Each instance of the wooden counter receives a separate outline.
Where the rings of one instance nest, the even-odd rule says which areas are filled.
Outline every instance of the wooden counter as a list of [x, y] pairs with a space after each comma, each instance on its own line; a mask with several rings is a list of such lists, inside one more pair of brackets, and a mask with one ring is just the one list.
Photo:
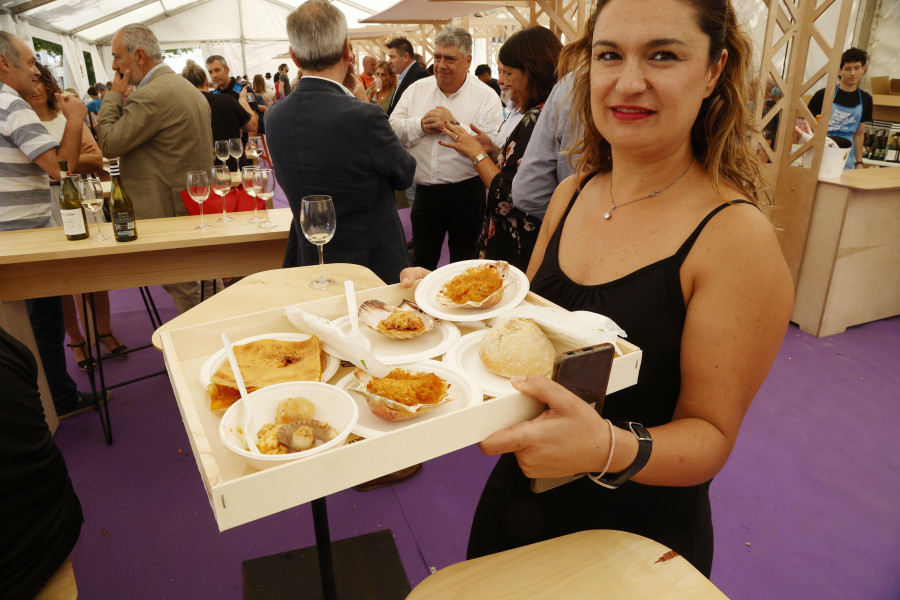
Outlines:
[[[113, 239], [97, 242], [90, 239], [68, 242], [61, 228], [0, 232], [0, 325], [29, 348], [39, 357], [23, 299], [245, 275], [281, 267], [292, 217], [290, 209], [269, 210], [270, 220], [278, 226], [265, 230], [247, 222], [252, 213], [239, 213], [235, 221], [225, 224], [214, 222], [218, 215], [206, 215], [205, 220], [214, 227], [204, 232], [193, 230], [200, 221], [199, 215], [137, 221], [139, 239], [119, 244]], [[58, 422], [39, 360], [39, 386], [48, 423], [54, 432]], [[108, 233], [112, 225], [101, 224], [102, 233]], [[90, 233], [94, 235], [97, 229], [91, 224]]]
[[840, 333], [848, 327], [900, 314], [900, 187], [900, 168], [845, 170], [840, 178], [818, 180], [807, 241], [799, 273], [792, 319], [804, 331], [820, 337]]

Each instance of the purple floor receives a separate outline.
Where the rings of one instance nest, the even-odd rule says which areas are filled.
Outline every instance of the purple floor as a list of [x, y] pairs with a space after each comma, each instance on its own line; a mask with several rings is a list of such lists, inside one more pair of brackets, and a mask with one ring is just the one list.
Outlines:
[[[900, 512], [895, 507], [900, 488], [897, 431], [900, 426], [900, 369], [900, 317], [851, 328], [844, 333], [819, 340], [791, 326], [769, 377], [749, 411], [732, 458], [712, 486], [716, 549], [712, 580], [730, 599], [837, 598], [894, 599], [900, 597]], [[62, 421], [56, 436], [85, 511], [85, 522], [72, 558], [81, 599], [242, 598], [241, 561], [313, 545], [312, 516], [307, 504], [219, 534], [167, 377], [158, 377], [114, 390], [110, 408], [115, 444], [106, 446], [96, 414], [89, 412]], [[431, 572], [464, 559], [469, 525], [480, 490], [495, 460], [470, 447], [427, 463], [419, 476], [402, 484], [365, 493], [349, 490], [328, 497], [331, 532], [334, 540], [386, 529], [391, 529], [412, 586]], [[146, 343], [152, 331], [136, 290], [112, 292], [113, 330], [129, 347]], [[114, 382], [163, 368], [162, 354], [148, 348], [123, 361], [105, 361], [109, 381]], [[171, 301], [160, 288], [152, 288], [164, 320], [175, 316]]]

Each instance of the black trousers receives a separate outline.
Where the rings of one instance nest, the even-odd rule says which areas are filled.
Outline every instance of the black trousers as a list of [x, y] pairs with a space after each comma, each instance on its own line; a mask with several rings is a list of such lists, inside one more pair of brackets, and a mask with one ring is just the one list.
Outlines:
[[477, 253], [477, 245], [485, 210], [485, 187], [478, 176], [458, 183], [434, 185], [416, 185], [416, 197], [410, 215], [412, 227], [415, 265], [434, 270], [437, 266], [445, 234], [449, 235], [450, 262], [474, 259]]

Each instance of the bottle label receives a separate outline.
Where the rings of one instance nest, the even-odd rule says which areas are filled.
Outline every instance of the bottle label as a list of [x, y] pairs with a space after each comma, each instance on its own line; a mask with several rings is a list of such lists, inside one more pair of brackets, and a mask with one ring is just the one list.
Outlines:
[[123, 238], [134, 237], [136, 234], [136, 229], [133, 216], [127, 212], [117, 212], [113, 214], [113, 225], [115, 232], [117, 238]]
[[885, 156], [885, 161], [890, 161], [894, 162], [897, 161], [898, 155], [898, 150], [896, 149], [888, 149]]
[[80, 209], [61, 209], [60, 212], [64, 230], [66, 235], [80, 235], [86, 233], [85, 225], [82, 210]]

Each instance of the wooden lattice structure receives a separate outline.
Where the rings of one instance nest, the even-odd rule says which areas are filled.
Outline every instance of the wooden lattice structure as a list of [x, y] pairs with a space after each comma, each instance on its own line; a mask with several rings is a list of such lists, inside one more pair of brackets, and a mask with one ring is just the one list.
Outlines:
[[[803, 254], [828, 125], [827, 115], [818, 124], [803, 99], [822, 78], [827, 78], [822, 113], [830, 116], [833, 95], [837, 82], [838, 68], [848, 25], [852, 0], [767, 0], [769, 11], [756, 95], [754, 104], [757, 118], [763, 128], [777, 120], [778, 126], [770, 142], [759, 134], [756, 139], [761, 154], [768, 160], [766, 175], [773, 189], [773, 204], [769, 209], [770, 217], [778, 229], [780, 243], [793, 277], [796, 282]], [[814, 138], [792, 151], [792, 142], [795, 138], [794, 125], [797, 118], [805, 119], [813, 128]], [[836, 30], [824, 34], [817, 25], [823, 14], [833, 6], [840, 10]], [[805, 75], [807, 64], [813, 45], [817, 45], [826, 58], [825, 64], [809, 77]], [[766, 106], [765, 97], [767, 80], [773, 81], [783, 93], [774, 105]], [[810, 169], [791, 165], [809, 150], [815, 152]]]

